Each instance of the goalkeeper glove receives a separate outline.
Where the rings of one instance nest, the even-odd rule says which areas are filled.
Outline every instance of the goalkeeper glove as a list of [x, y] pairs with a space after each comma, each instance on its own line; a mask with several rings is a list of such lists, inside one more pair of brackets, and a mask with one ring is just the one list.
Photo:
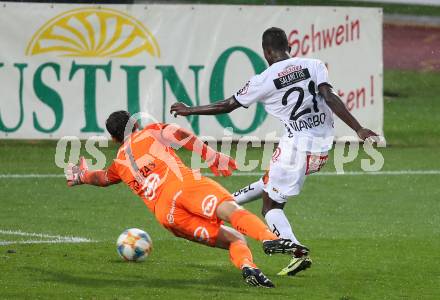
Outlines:
[[220, 172], [222, 176], [228, 176], [232, 175], [232, 171], [237, 169], [237, 166], [235, 160], [227, 155], [224, 154], [220, 152], [215, 152], [215, 154], [210, 157], [209, 156], [206, 160], [207, 164], [210, 169], [215, 176], [220, 176]]
[[88, 170], [88, 167], [85, 158], [80, 156], [79, 165], [74, 165], [76, 164], [70, 163], [68, 164], [65, 171], [65, 175], [67, 180], [67, 185], [70, 187], [77, 185], [80, 185], [84, 183], [83, 179], [85, 174]]

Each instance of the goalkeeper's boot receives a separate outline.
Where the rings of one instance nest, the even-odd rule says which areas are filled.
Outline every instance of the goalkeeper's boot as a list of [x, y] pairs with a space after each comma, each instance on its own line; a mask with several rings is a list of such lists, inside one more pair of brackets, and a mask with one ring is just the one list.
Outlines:
[[247, 267], [243, 267], [242, 271], [242, 275], [246, 283], [251, 286], [269, 288], [273, 288], [275, 287], [271, 280], [267, 277], [257, 268]]
[[293, 256], [291, 260], [287, 266], [280, 271], [277, 275], [284, 276], [294, 276], [298, 273], [307, 269], [311, 267], [312, 263], [312, 261], [309, 256], [305, 255], [301, 257], [297, 257]]
[[297, 257], [301, 257], [306, 255], [309, 253], [309, 249], [303, 245], [297, 244], [293, 242], [289, 239], [284, 239], [280, 238], [282, 239], [272, 240], [268, 240], [263, 242], [263, 248], [264, 252], [268, 255], [276, 254], [280, 253], [293, 255]]

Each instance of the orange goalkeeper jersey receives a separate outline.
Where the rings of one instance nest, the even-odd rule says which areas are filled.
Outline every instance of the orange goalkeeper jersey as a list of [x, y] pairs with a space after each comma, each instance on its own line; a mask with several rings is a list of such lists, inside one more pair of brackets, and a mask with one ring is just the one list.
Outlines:
[[174, 189], [178, 189], [186, 176], [193, 176], [193, 171], [189, 168], [185, 166], [172, 147], [166, 144], [161, 138], [161, 131], [165, 124], [154, 123], [139, 131], [133, 133], [118, 150], [117, 157], [112, 164], [107, 170], [107, 177], [110, 182], [117, 182], [122, 181], [127, 184], [134, 193], [141, 197], [149, 209], [154, 213], [156, 203], [165, 189], [169, 192]]

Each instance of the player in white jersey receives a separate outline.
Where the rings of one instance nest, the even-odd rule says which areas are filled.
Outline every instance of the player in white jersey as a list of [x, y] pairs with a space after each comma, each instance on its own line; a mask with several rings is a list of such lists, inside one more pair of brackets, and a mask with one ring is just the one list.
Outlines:
[[[254, 76], [233, 96], [228, 99], [204, 106], [190, 107], [178, 102], [172, 105], [170, 112], [176, 116], [201, 115], [211, 115], [228, 113], [240, 107], [248, 107], [254, 103], [259, 102], [263, 104], [267, 112], [281, 121], [285, 128], [285, 133], [273, 155], [268, 173], [260, 180], [234, 193], [237, 203], [242, 204], [262, 196], [263, 200], [262, 213], [272, 231], [282, 238], [289, 239], [295, 243], [300, 244], [294, 234], [291, 226], [283, 211], [288, 198], [299, 194], [307, 175], [320, 170], [327, 160], [329, 151], [333, 144], [333, 112], [357, 133], [360, 139], [364, 140], [378, 135], [368, 129], [363, 128], [347, 109], [329, 82], [327, 68], [321, 61], [313, 59], [290, 57], [290, 49], [285, 32], [281, 29], [272, 27], [263, 33], [262, 44], [265, 58], [270, 66], [262, 73]], [[307, 251], [293, 257], [287, 267], [280, 271], [278, 275], [293, 275], [311, 266], [311, 261]]]

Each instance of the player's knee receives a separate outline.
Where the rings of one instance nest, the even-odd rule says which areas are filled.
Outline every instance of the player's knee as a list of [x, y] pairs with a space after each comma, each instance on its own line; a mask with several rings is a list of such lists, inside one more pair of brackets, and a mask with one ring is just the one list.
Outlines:
[[222, 225], [219, 231], [216, 242], [216, 247], [225, 249], [229, 249], [231, 243], [237, 242], [238, 241], [242, 242], [247, 245], [246, 239], [245, 239], [244, 235], [232, 228]]
[[266, 214], [272, 209], [274, 208], [268, 205], [266, 206], [267, 205], [263, 205], [261, 212], [261, 213], [264, 218]]
[[230, 222], [230, 218], [233, 213], [237, 210], [241, 209], [241, 207], [234, 201], [223, 201], [217, 208], [216, 213], [218, 218], [226, 222]]
[[264, 218], [269, 211], [269, 210], [277, 208], [279, 209], [283, 209], [285, 203], [279, 203], [275, 201], [274, 201], [270, 198], [268, 193], [264, 192], [263, 195], [263, 206], [261, 210], [261, 214], [262, 214]]
[[231, 242], [241, 241], [242, 242], [247, 245], [247, 243], [246, 239], [244, 235], [237, 231], [234, 234], [233, 239], [232, 237]]
[[270, 201], [264, 201], [261, 212], [263, 217], [268, 213], [266, 212], [268, 212], [273, 209], [283, 209], [284, 207], [284, 203], [279, 203], [274, 201], [270, 199]]

